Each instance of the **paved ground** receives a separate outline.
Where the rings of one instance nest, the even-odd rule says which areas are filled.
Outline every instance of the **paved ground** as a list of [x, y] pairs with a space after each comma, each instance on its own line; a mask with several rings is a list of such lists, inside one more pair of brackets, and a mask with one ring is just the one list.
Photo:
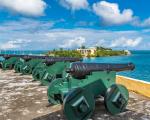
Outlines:
[[[14, 73], [14, 71], [1, 71], [0, 69], [0, 120], [65, 120], [61, 108], [61, 106], [54, 106], [46, 107], [47, 103], [47, 97], [46, 92], [47, 88], [44, 86], [40, 86], [40, 82], [33, 82], [31, 76], [22, 76], [19, 74]], [[105, 109], [102, 101], [97, 101], [96, 106], [95, 112], [92, 117], [91, 120], [150, 120], [150, 99], [144, 97], [131, 92], [130, 93], [130, 100], [127, 109], [127, 111], [116, 116], [111, 116]]]

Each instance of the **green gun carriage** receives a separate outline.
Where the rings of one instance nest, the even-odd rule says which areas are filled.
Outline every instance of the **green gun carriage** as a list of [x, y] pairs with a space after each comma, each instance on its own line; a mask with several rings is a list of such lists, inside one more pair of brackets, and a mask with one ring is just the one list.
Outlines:
[[37, 66], [35, 68], [33, 71], [32, 75], [34, 79], [34, 80], [38, 80], [41, 81], [42, 86], [43, 85], [49, 85], [51, 81], [57, 78], [62, 78], [62, 74], [65, 68], [69, 65], [70, 65], [71, 61], [72, 62], [82, 61], [81, 60], [80, 58], [76, 58], [62, 57], [54, 57], [52, 58], [46, 59], [45, 61], [41, 63]]
[[6, 59], [2, 56], [4, 56], [4, 54], [0, 54], [0, 68], [2, 68], [2, 62]]
[[33, 73], [32, 72], [37, 65], [41, 63], [45, 60], [46, 56], [40, 56], [33, 58], [30, 60], [26, 62], [22, 65], [20, 69], [21, 69], [21, 73], [24, 75], [28, 75]]
[[17, 61], [14, 66], [14, 69], [16, 73], [21, 73], [21, 71], [25, 63], [30, 61], [32, 59], [43, 59], [47, 56], [37, 56], [29, 55], [25, 55]]
[[49, 86], [48, 91], [47, 89], [48, 100], [50, 104], [62, 104], [64, 113], [67, 119], [68, 120], [86, 120], [91, 117], [92, 114], [95, 108], [95, 102], [96, 100], [99, 96], [104, 97], [104, 102], [105, 106], [108, 111], [109, 112], [114, 115], [124, 111], [128, 103], [129, 95], [128, 91], [125, 86], [118, 84], [116, 84], [116, 72], [118, 72], [128, 70], [132, 70], [135, 68], [134, 64], [130, 63], [126, 64], [118, 64], [96, 63], [72, 63], [65, 71], [62, 78], [57, 79], [53, 80]]
[[22, 55], [17, 55], [9, 54], [11, 55], [7, 54], [4, 54], [2, 57], [5, 59], [1, 62], [1, 66], [3, 70], [8, 70], [13, 69], [16, 62], [22, 57], [24, 56]]

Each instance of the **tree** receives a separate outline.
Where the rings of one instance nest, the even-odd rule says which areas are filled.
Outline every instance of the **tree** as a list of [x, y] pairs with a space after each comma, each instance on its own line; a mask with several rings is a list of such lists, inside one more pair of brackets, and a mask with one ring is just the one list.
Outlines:
[[85, 49], [87, 48], [83, 45], [82, 44], [81, 49]]
[[63, 48], [58, 49], [61, 51], [63, 51]]

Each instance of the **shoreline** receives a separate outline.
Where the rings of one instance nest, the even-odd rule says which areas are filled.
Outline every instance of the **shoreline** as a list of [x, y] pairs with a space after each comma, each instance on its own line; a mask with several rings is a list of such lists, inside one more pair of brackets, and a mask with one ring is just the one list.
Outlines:
[[123, 56], [121, 57], [126, 56], [131, 56], [133, 54], [128, 54], [130, 55], [116, 55], [108, 56], [104, 56], [92, 57], [84, 57], [84, 56], [81, 58], [86, 58], [86, 59], [90, 58], [94, 58], [107, 57], [114, 57]]
[[136, 93], [144, 96], [150, 98], [150, 90], [149, 92], [150, 88], [150, 82], [148, 82], [141, 80], [136, 79], [124, 76], [117, 75], [116, 83], [121, 84], [125, 86], [126, 86], [129, 91], [132, 91]]

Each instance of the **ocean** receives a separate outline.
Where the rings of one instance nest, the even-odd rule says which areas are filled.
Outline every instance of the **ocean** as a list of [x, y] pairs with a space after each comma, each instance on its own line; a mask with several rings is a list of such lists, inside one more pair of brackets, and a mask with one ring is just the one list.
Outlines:
[[132, 55], [128, 56], [118, 56], [104, 57], [92, 58], [88, 59], [84, 59], [84, 62], [88, 62], [105, 63], [126, 63], [131, 62], [135, 64], [135, 70], [133, 71], [128, 71], [116, 73], [119, 75], [122, 75], [136, 79], [145, 81], [150, 82], [150, 51], [131, 51]]
[[[136, 67], [134, 71], [128, 71], [116, 73], [119, 75], [122, 75], [133, 78], [145, 81], [150, 82], [150, 51], [131, 51], [132, 55], [126, 56], [116, 56], [106, 57], [90, 58], [84, 58], [83, 62], [88, 62], [105, 63], [126, 63], [130, 62], [134, 63]], [[48, 52], [46, 51], [22, 51], [24, 52], [20, 51], [1, 51], [1, 53], [10, 54], [42, 54]]]

